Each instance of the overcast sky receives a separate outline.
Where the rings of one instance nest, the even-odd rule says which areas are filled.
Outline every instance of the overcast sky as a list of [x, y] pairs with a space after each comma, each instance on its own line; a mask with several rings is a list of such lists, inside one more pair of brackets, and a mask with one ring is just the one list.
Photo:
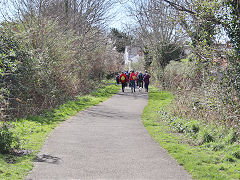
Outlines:
[[109, 25], [111, 29], [112, 28], [116, 28], [120, 30], [125, 28], [125, 24], [128, 24], [132, 22], [130, 16], [129, 18], [128, 13], [126, 9], [126, 6], [130, 5], [129, 1], [122, 1], [118, 3], [117, 3], [116, 7], [111, 11], [115, 16], [115, 18], [111, 21]]
[[[125, 7], [130, 4], [128, 0], [122, 1], [124, 0], [118, 0], [120, 1], [116, 4], [115, 8], [110, 11], [110, 13], [114, 14], [115, 16], [111, 22], [109, 24], [110, 28], [116, 28], [120, 30], [123, 29], [126, 23], [130, 23], [130, 18], [126, 15], [128, 14], [126, 9]], [[7, 2], [9, 1], [1, 0], [0, 1], [0, 12], [6, 12], [6, 8], [4, 8], [3, 1]], [[0, 21], [2, 21], [3, 20], [2, 13], [0, 13]], [[9, 12], [9, 9], [8, 10]]]

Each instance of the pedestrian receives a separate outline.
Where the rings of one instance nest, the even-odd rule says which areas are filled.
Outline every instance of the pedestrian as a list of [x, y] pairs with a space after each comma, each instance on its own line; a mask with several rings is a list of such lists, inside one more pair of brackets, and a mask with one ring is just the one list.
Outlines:
[[129, 89], [131, 86], [130, 76], [132, 72], [132, 71], [131, 69], [128, 75], [129, 85]]
[[123, 71], [119, 78], [120, 83], [121, 81], [122, 87], [122, 92], [124, 92], [124, 90], [127, 85], [127, 77], [125, 73], [123, 72], [125, 71]]
[[140, 71], [137, 77], [139, 86], [139, 90], [140, 92], [141, 88], [143, 88], [143, 75]]
[[127, 79], [128, 81], [126, 83], [126, 88], [128, 83], [129, 83], [129, 79], [130, 75], [128, 71], [129, 70], [125, 71], [126, 77], [127, 75]]
[[145, 75], [143, 79], [145, 88], [145, 92], [148, 92], [149, 80], [151, 76], [149, 75], [147, 71], [146, 70]]
[[117, 73], [115, 78], [116, 80], [117, 86], [119, 83], [119, 77], [120, 77], [119, 73]]
[[130, 76], [128, 71], [128, 69], [125, 73], [128, 79], [129, 79], [129, 75]]
[[136, 83], [138, 87], [139, 85], [138, 80], [137, 76], [138, 77], [139, 72], [134, 73], [136, 74]]
[[135, 82], [137, 78], [135, 72], [134, 74], [134, 70], [132, 70], [132, 72], [129, 79], [130, 79], [131, 85], [131, 91], [133, 92], [134, 91], [135, 93]]
[[143, 77], [146, 75], [147, 71], [146, 69], [143, 74]]

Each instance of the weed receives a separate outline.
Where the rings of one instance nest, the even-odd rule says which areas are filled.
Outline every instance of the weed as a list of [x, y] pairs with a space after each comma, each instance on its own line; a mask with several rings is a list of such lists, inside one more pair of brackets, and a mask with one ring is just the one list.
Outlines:
[[232, 144], [237, 141], [238, 137], [237, 132], [233, 131], [231, 131], [226, 137], [224, 140], [226, 143]]
[[222, 144], [215, 144], [212, 148], [213, 151], [219, 151], [223, 149], [224, 149], [224, 145]]
[[232, 155], [227, 154], [225, 157], [225, 161], [231, 162], [235, 162], [235, 161]]
[[205, 143], [214, 142], [214, 138], [212, 134], [210, 133], [212, 132], [204, 131], [202, 138], [202, 142]]
[[240, 159], [240, 150], [234, 152], [233, 151], [232, 156], [238, 159]]
[[197, 133], [198, 133], [200, 128], [199, 127], [197, 124], [192, 124], [191, 128], [192, 132], [196, 134]]

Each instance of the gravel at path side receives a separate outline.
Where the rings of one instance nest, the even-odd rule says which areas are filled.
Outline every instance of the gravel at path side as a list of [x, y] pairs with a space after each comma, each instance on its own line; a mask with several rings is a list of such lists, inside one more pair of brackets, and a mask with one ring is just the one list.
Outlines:
[[32, 171], [26, 178], [26, 180], [71, 180], [69, 179], [92, 180], [165, 180], [171, 179], [182, 180], [191, 179], [191, 176], [163, 149], [151, 138], [141, 121], [141, 115], [144, 108], [147, 104], [148, 94], [144, 92], [139, 92], [131, 93], [128, 87], [125, 93], [120, 92], [108, 100], [98, 105], [81, 112], [61, 124], [51, 133], [34, 163], [34, 167]]

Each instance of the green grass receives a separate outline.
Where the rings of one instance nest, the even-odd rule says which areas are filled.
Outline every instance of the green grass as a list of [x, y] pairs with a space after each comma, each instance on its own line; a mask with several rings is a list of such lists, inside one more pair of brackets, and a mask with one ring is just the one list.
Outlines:
[[143, 112], [142, 119], [144, 125], [154, 139], [164, 148], [168, 151], [170, 155], [176, 159], [180, 165], [181, 165], [192, 175], [194, 179], [220, 179], [240, 179], [240, 146], [236, 137], [233, 129], [229, 129], [208, 124], [194, 120], [190, 120], [182, 118], [175, 117], [170, 114], [167, 107], [170, 106], [174, 99], [173, 95], [168, 92], [161, 92], [151, 88], [149, 95], [149, 102]]
[[100, 103], [104, 101], [120, 90], [120, 87], [115, 85], [109, 85], [111, 86], [102, 87], [98, 89], [94, 92], [89, 95], [85, 96], [78, 97], [75, 101], [70, 101], [64, 104], [53, 110], [44, 112], [42, 115], [29, 117], [24, 119], [20, 119], [14, 122], [10, 122], [9, 124], [11, 132], [13, 132], [14, 136], [19, 138], [20, 145], [20, 149], [28, 150], [26, 151], [29, 152], [23, 155], [0, 154], [0, 179], [23, 179], [29, 172], [33, 166], [33, 161], [43, 144], [50, 132], [61, 122], [65, 120], [79, 112], [89, 107]]

